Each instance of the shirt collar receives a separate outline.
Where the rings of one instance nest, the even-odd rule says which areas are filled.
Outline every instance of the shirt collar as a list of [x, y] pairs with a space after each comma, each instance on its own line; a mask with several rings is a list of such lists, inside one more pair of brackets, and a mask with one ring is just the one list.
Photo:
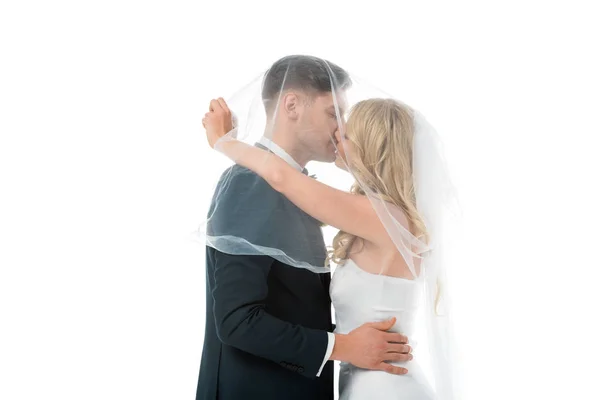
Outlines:
[[260, 139], [258, 143], [265, 147], [281, 158], [296, 169], [302, 173], [306, 170], [292, 158], [288, 153], [275, 143], [271, 140], [263, 136]]

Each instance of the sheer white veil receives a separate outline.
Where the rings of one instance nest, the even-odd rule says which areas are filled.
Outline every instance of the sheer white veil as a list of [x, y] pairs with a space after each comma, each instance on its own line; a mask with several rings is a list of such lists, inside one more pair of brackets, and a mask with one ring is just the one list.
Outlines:
[[[294, 123], [296, 135], [323, 135], [329, 133], [333, 149], [350, 146], [345, 137], [346, 121], [354, 106], [365, 100], [382, 99], [396, 102], [410, 111], [413, 126], [412, 173], [414, 189], [414, 204], [426, 227], [426, 235], [415, 235], [397, 219], [398, 206], [382, 199], [389, 198], [367, 183], [353, 169], [352, 153], [347, 151], [345, 163], [348, 172], [336, 170], [330, 162], [311, 162], [303, 172], [308, 173], [316, 172], [320, 181], [347, 191], [354, 180], [369, 199], [379, 218], [408, 267], [413, 278], [422, 282], [423, 300], [421, 311], [419, 336], [408, 340], [418, 343], [419, 357], [426, 357], [427, 376], [438, 399], [456, 399], [458, 391], [455, 363], [456, 358], [451, 319], [450, 289], [447, 283], [444, 254], [449, 217], [456, 216], [457, 196], [449, 174], [441, 138], [423, 114], [330, 62], [316, 57], [291, 56], [284, 59], [234, 95], [226, 100], [235, 117], [234, 129], [221, 140], [227, 140], [234, 137], [253, 145], [264, 143], [264, 138], [273, 139], [284, 124], [280, 119], [284, 95], [293, 91], [313, 96], [314, 87], [307, 87], [299, 77], [312, 79], [318, 88], [317, 94], [328, 94], [333, 106], [332, 120], [326, 123], [311, 116], [300, 116]], [[234, 165], [223, 171], [216, 171], [219, 180], [206, 222], [202, 224], [199, 233], [206, 245], [227, 253], [245, 255], [267, 255], [282, 262], [292, 268], [304, 268], [316, 273], [331, 273], [322, 237], [318, 231], [307, 232], [301, 229], [308, 223], [306, 217], [284, 198], [275, 196], [263, 201], [247, 194], [270, 190], [264, 181], [258, 178], [242, 188], [232, 183], [252, 172]], [[339, 143], [332, 134], [337, 128], [342, 139]], [[386, 275], [387, 271], [380, 269], [379, 274]], [[420, 261], [418, 269], [415, 264], [416, 259]]]

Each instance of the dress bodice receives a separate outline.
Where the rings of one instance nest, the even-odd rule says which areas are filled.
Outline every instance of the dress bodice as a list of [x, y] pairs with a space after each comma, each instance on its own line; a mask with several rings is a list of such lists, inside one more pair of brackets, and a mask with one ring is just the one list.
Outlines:
[[336, 332], [346, 334], [365, 323], [379, 321], [394, 317], [398, 320], [392, 330], [410, 337], [414, 332], [415, 318], [421, 302], [423, 287], [421, 278], [414, 280], [375, 274], [362, 270], [353, 260], [347, 260], [344, 264], [338, 267], [334, 273], [330, 288], [330, 293], [336, 316]]

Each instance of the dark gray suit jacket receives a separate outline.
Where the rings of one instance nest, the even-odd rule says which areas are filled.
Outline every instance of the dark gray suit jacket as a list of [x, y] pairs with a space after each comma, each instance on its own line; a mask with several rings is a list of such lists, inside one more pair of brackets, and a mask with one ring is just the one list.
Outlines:
[[[320, 376], [316, 377], [326, 352], [328, 341], [327, 331], [333, 330], [329, 292], [330, 274], [317, 274], [304, 269], [292, 267], [265, 255], [232, 255], [206, 246], [206, 327], [196, 400], [217, 400], [257, 399], [268, 400], [333, 399], [333, 362], [328, 360]], [[299, 257], [306, 257], [308, 262], [324, 265], [326, 254], [320, 223], [302, 211], [250, 170], [235, 165], [224, 173], [217, 187], [209, 213], [211, 220], [208, 234], [214, 236], [229, 234], [248, 238], [254, 244], [279, 246]], [[214, 200], [220, 192], [218, 205]]]

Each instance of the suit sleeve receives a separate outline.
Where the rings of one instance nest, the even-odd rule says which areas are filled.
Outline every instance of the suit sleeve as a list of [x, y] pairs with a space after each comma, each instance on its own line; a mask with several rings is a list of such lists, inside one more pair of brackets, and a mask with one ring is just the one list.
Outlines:
[[267, 256], [242, 256], [225, 254], [214, 250], [215, 284], [212, 293], [214, 300], [214, 313], [218, 336], [223, 343], [260, 357], [274, 361], [283, 367], [292, 370], [308, 377], [316, 377], [321, 368], [328, 344], [328, 332], [308, 328], [281, 320], [267, 313], [265, 309], [264, 301], [268, 293], [267, 279], [273, 260]]
[[[268, 276], [274, 261], [271, 257], [264, 255], [243, 255], [231, 254], [221, 249], [210, 248], [208, 254], [214, 267], [214, 286], [212, 290], [214, 301], [214, 314], [218, 337], [223, 343], [260, 357], [273, 361], [285, 368], [314, 379], [318, 374], [328, 349], [328, 333], [293, 324], [275, 317], [266, 312], [265, 301], [268, 295]], [[252, 243], [275, 240], [278, 234], [283, 228], [276, 225], [285, 222], [287, 210], [281, 206], [279, 194], [275, 192], [259, 177], [252, 173], [241, 172], [227, 182], [227, 190], [220, 193], [219, 206], [211, 218], [216, 218], [214, 228], [223, 237], [232, 236], [241, 237]]]

